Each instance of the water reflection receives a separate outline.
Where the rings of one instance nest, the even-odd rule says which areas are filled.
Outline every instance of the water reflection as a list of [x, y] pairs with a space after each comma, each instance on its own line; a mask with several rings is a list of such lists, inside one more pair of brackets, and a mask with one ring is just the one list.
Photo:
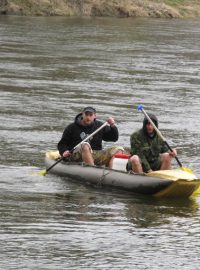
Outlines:
[[148, 202], [145, 198], [145, 205], [144, 202], [144, 197], [141, 202], [137, 206], [134, 202], [128, 205], [127, 204], [126, 215], [129, 221], [135, 225], [136, 227], [140, 227], [144, 228], [162, 226], [166, 224], [170, 225], [171, 222], [174, 221], [174, 218], [191, 218], [197, 214], [199, 206], [195, 199], [187, 199], [182, 200], [178, 199], [170, 200], [164, 200], [160, 201], [160, 200], [149, 199]]
[[[13, 172], [7, 171], [1, 185], [3, 190], [0, 202], [0, 210], [2, 223], [1, 230], [1, 244], [6, 247], [0, 264], [7, 258], [12, 258], [13, 263], [23, 268], [27, 261], [31, 262], [39, 256], [41, 260], [37, 267], [43, 267], [44, 261], [53, 263], [55, 269], [59, 268], [67, 257], [70, 265], [77, 264], [84, 265], [87, 261], [89, 268], [95, 260], [101, 266], [110, 256], [110, 263], [115, 266], [116, 260], [123, 268], [127, 262], [132, 262], [132, 255], [139, 259], [142, 253], [142, 249], [146, 248], [147, 262], [154, 252], [147, 247], [156, 236], [167, 244], [173, 236], [176, 241], [174, 248], [178, 248], [182, 239], [187, 247], [188, 243], [186, 231], [190, 234], [190, 238], [199, 231], [198, 221], [199, 217], [198, 200], [158, 200], [151, 197], [141, 196], [117, 190], [103, 189], [82, 185], [77, 182], [68, 179], [50, 175], [43, 177], [31, 175], [27, 178], [27, 172], [31, 172], [29, 168], [24, 168], [24, 178], [20, 179], [21, 173], [21, 167], [13, 183], [12, 173], [18, 171], [13, 168]], [[164, 249], [171, 248], [168, 243]], [[129, 253], [130, 260], [124, 255]], [[135, 249], [131, 248], [135, 242]], [[99, 248], [103, 251], [99, 255]], [[194, 247], [197, 244], [193, 239]], [[155, 252], [160, 252], [158, 247]]]
[[[199, 206], [195, 199], [181, 200], [158, 200], [151, 197], [138, 195], [127, 192], [103, 190], [98, 190], [97, 188], [81, 186], [77, 182], [70, 186], [74, 188], [72, 192], [69, 188], [67, 192], [63, 190], [57, 193], [38, 193], [24, 192], [21, 194], [17, 192], [7, 192], [2, 195], [0, 212], [4, 222], [2, 228], [5, 232], [20, 233], [27, 231], [31, 228], [31, 233], [35, 233], [40, 231], [48, 234], [50, 229], [63, 230], [68, 230], [68, 225], [72, 223], [76, 224], [93, 223], [113, 223], [119, 227], [122, 223], [129, 227], [131, 223], [135, 227], [141, 228], [156, 227], [171, 223], [176, 218], [191, 218], [197, 214]], [[58, 228], [59, 224], [66, 225], [62, 228]], [[54, 220], [53, 224], [50, 219]], [[46, 219], [49, 222], [46, 224]]]

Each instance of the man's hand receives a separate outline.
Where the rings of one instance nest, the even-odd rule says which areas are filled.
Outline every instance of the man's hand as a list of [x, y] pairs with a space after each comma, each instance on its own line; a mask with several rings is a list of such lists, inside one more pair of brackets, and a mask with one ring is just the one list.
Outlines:
[[69, 157], [71, 154], [69, 150], [67, 150], [63, 153], [63, 157]]
[[114, 118], [110, 117], [107, 119], [108, 124], [112, 127], [115, 126], [115, 122]]
[[177, 156], [177, 152], [175, 148], [173, 149], [171, 149], [173, 150], [169, 152], [169, 155], [173, 157]]

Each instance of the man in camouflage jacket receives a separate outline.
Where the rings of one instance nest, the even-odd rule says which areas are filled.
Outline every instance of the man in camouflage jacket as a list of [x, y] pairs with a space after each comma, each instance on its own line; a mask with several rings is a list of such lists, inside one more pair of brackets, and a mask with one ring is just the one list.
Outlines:
[[[168, 152], [168, 148], [162, 140], [157, 134], [152, 125], [145, 116], [143, 123], [143, 128], [136, 132], [132, 134], [130, 139], [131, 147], [131, 157], [128, 163], [128, 170], [131, 170], [137, 173], [148, 172], [159, 170], [166, 170], [171, 168], [171, 162], [173, 157], [177, 154], [175, 149], [173, 149], [173, 152]], [[156, 116], [150, 113], [149, 116], [156, 126], [158, 127], [158, 120]]]

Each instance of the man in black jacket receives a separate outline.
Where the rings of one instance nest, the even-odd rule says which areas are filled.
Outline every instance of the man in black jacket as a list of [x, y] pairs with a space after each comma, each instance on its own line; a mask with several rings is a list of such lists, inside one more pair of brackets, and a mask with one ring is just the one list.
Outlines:
[[90, 165], [104, 165], [112, 167], [112, 157], [117, 153], [123, 151], [123, 148], [115, 146], [107, 149], [102, 151], [102, 140], [107, 141], [112, 141], [114, 142], [118, 140], [118, 130], [112, 117], [108, 117], [107, 121], [109, 125], [103, 128], [91, 138], [86, 142], [77, 147], [71, 155], [70, 151], [71, 149], [100, 127], [103, 123], [96, 119], [96, 110], [92, 107], [85, 107], [82, 112], [75, 117], [75, 121], [67, 126], [64, 131], [61, 139], [58, 144], [58, 148], [60, 155], [66, 158], [70, 161], [74, 161], [78, 162], [82, 161]]

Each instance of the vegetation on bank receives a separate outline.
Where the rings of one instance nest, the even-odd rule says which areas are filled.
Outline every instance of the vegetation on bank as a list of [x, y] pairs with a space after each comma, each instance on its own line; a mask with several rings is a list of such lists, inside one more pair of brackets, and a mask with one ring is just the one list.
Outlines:
[[0, 0], [0, 13], [5, 14], [41, 16], [103, 16], [126, 17], [155, 17], [172, 18], [195, 17], [200, 17], [200, 0]]

